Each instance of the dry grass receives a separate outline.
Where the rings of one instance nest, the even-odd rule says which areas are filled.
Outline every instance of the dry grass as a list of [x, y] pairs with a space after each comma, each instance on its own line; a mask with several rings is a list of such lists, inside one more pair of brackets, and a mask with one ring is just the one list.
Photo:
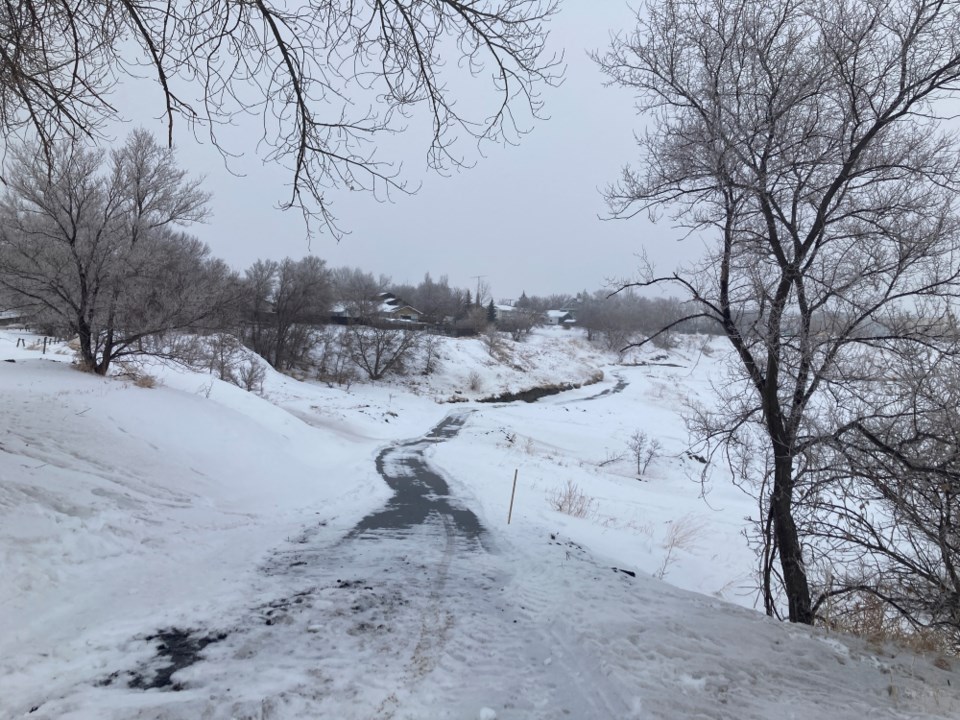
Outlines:
[[676, 551], [689, 551], [695, 548], [701, 532], [701, 524], [693, 515], [686, 515], [676, 520], [671, 523], [661, 547], [666, 551], [662, 561], [654, 576], [662, 580], [668, 572], [669, 566], [674, 562]]
[[143, 372], [133, 373], [133, 383], [138, 387], [147, 389], [156, 387], [157, 383], [157, 379], [153, 376]]
[[587, 386], [595, 384], [601, 382], [605, 376], [603, 370], [595, 370], [585, 382], [584, 380], [583, 386]]
[[840, 599], [835, 598], [824, 607], [820, 624], [833, 631], [857, 636], [878, 647], [890, 644], [921, 654], [936, 654], [940, 656], [934, 663], [943, 669], [949, 669], [950, 663], [944, 656], [957, 654], [946, 634], [931, 628], [915, 627], [894, 612], [880, 599], [870, 593], [851, 593]]
[[117, 372], [117, 377], [122, 378], [133, 383], [137, 387], [148, 389], [155, 388], [158, 384], [157, 378], [143, 371], [137, 363], [129, 361], [116, 361], [113, 366]]
[[548, 494], [547, 499], [553, 509], [578, 518], [586, 518], [593, 512], [596, 506], [596, 500], [584, 494], [578, 485], [571, 480], [567, 480], [565, 486], [559, 488]]

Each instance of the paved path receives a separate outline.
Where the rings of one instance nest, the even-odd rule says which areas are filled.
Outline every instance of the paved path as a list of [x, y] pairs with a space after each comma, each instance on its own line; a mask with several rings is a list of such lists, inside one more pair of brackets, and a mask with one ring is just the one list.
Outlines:
[[430, 445], [455, 437], [464, 424], [469, 413], [464, 412], [447, 416], [422, 438], [395, 444], [381, 451], [376, 460], [377, 471], [395, 494], [383, 509], [364, 517], [348, 535], [347, 539], [374, 534], [397, 534], [425, 524], [429, 520], [442, 522], [448, 533], [468, 541], [482, 542], [485, 531], [476, 515], [470, 510], [461, 506], [451, 497], [448, 483], [425, 459], [424, 452]]

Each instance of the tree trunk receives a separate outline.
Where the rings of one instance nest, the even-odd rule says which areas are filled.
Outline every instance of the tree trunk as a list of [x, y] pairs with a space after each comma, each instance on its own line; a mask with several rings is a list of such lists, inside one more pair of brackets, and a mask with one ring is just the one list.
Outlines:
[[277, 371], [282, 371], [285, 358], [285, 342], [288, 328], [285, 322], [281, 322], [279, 311], [277, 314], [277, 320], [275, 328], [275, 340], [273, 350], [273, 360], [272, 365]]
[[104, 376], [106, 375], [112, 359], [114, 339], [114, 334], [111, 329], [107, 334], [104, 342], [104, 346], [102, 351], [101, 360], [94, 366], [94, 372], [99, 375]]
[[96, 371], [96, 360], [93, 349], [92, 335], [90, 327], [88, 323], [82, 319], [78, 320], [76, 330], [80, 346], [80, 361], [82, 369], [89, 371]]
[[784, 587], [788, 602], [789, 620], [796, 623], [813, 624], [814, 618], [808, 582], [802, 556], [802, 550], [792, 512], [793, 478], [793, 466], [792, 457], [788, 454], [780, 454], [780, 448], [777, 448], [778, 453], [775, 459], [774, 486], [770, 501], [776, 542], [779, 554]]

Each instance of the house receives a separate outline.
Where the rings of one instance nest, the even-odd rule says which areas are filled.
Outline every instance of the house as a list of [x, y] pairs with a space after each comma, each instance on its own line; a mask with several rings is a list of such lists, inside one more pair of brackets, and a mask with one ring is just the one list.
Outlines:
[[346, 304], [341, 302], [338, 302], [333, 304], [330, 310], [330, 322], [335, 324], [348, 325], [355, 322], [354, 316]]
[[415, 308], [406, 304], [400, 305], [381, 305], [378, 315], [385, 319], [413, 322], [419, 322], [422, 314]]
[[501, 320], [507, 318], [516, 313], [519, 309], [513, 305], [503, 304], [496, 304], [494, 307], [496, 320], [500, 321]]
[[26, 313], [18, 310], [2, 310], [0, 313], [0, 327], [2, 327], [25, 324], [26, 319]]
[[391, 293], [383, 292], [367, 300], [358, 301], [342, 301], [334, 303], [330, 312], [330, 321], [337, 324], [347, 325], [356, 323], [365, 324], [378, 321], [401, 322], [420, 322], [422, 314], [419, 310], [401, 300]]
[[569, 326], [575, 323], [570, 312], [565, 310], [548, 310], [544, 315], [544, 320], [547, 325], [554, 325]]
[[420, 311], [398, 298], [393, 293], [386, 292], [378, 294], [379, 305], [377, 309], [377, 316], [382, 319], [397, 321], [414, 322], [419, 322], [422, 315]]

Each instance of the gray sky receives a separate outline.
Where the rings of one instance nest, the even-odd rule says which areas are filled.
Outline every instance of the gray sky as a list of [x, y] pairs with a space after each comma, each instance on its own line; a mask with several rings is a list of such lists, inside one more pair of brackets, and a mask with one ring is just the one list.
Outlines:
[[[698, 239], [677, 241], [681, 234], [664, 221], [655, 226], [642, 217], [627, 221], [600, 221], [607, 210], [599, 190], [617, 176], [623, 163], [635, 161], [638, 153], [631, 133], [639, 126], [630, 94], [620, 89], [602, 87], [603, 77], [585, 52], [606, 47], [611, 29], [632, 27], [634, 15], [626, 3], [618, 0], [565, 0], [551, 27], [552, 45], [565, 52], [568, 69], [563, 86], [543, 92], [549, 120], [538, 122], [517, 147], [486, 146], [475, 167], [443, 177], [425, 170], [424, 148], [412, 148], [414, 140], [400, 135], [400, 154], [406, 154], [405, 175], [423, 184], [416, 196], [396, 196], [393, 202], [379, 202], [369, 195], [344, 191], [331, 195], [340, 224], [351, 233], [338, 243], [329, 234], [317, 235], [308, 249], [303, 219], [297, 212], [283, 213], [276, 209], [290, 175], [281, 168], [262, 165], [253, 152], [232, 166], [247, 176], [238, 178], [226, 171], [218, 154], [208, 146], [198, 146], [181, 124], [176, 136], [181, 164], [208, 177], [207, 187], [214, 195], [212, 221], [192, 230], [233, 267], [242, 270], [258, 258], [301, 257], [311, 251], [333, 266], [348, 265], [391, 276], [394, 281], [417, 283], [427, 271], [436, 278], [445, 274], [456, 287], [475, 287], [475, 275], [483, 275], [497, 300], [519, 296], [600, 288], [609, 279], [632, 275], [638, 265], [636, 254], [645, 248], [660, 270], [672, 270], [681, 256], [699, 255]], [[251, 117], [251, 137], [257, 132], [257, 120]]]

